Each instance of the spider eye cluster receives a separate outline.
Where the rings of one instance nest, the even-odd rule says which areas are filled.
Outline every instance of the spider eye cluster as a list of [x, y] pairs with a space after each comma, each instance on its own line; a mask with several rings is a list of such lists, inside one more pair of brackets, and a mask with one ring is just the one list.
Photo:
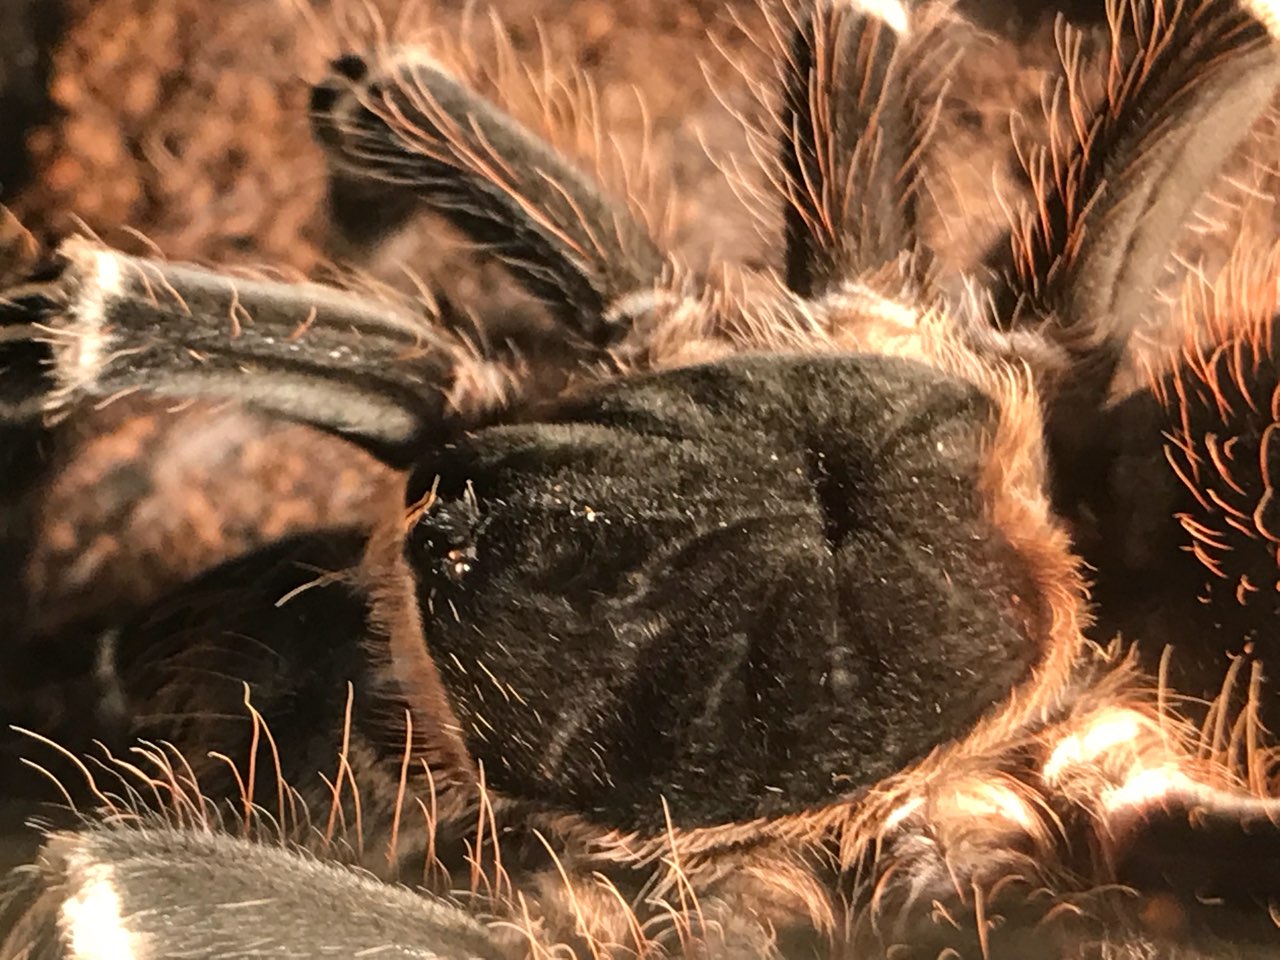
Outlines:
[[436, 575], [451, 583], [459, 583], [471, 573], [480, 556], [477, 545], [480, 516], [473, 498], [464, 495], [430, 507], [416, 519], [407, 535], [405, 553], [411, 565], [427, 576]]

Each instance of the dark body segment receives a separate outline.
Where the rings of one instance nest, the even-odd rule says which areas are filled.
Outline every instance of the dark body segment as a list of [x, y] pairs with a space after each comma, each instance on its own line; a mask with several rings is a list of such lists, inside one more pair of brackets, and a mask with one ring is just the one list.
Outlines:
[[564, 404], [540, 421], [485, 429], [426, 454], [409, 486], [410, 501], [436, 491], [405, 543], [425, 623], [426, 645], [441, 669], [470, 748], [501, 792], [575, 809], [612, 826], [660, 827], [664, 797], [676, 825], [703, 825], [797, 811], [865, 787], [959, 735], [1025, 677], [1042, 652], [1031, 635], [1032, 589], [1006, 543], [985, 517], [978, 482], [994, 404], [977, 390], [911, 361], [847, 355], [839, 358], [745, 358], [657, 375]]

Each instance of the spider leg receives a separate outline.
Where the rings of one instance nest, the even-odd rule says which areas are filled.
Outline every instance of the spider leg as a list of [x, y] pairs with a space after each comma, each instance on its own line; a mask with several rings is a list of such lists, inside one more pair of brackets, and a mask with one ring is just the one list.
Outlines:
[[316, 137], [328, 149], [333, 175], [331, 198], [337, 223], [351, 234], [367, 233], [360, 220], [373, 219], [379, 232], [418, 209], [435, 210], [472, 240], [491, 250], [524, 288], [549, 306], [555, 316], [592, 346], [604, 348], [627, 334], [631, 298], [648, 294], [670, 279], [670, 263], [636, 216], [604, 197], [598, 185], [567, 163], [546, 143], [459, 82], [422, 51], [408, 48], [373, 63], [351, 54], [334, 61], [334, 76], [314, 88], [311, 100]]
[[1116, 877], [1119, 882], [1178, 911], [1170, 918], [1189, 936], [1211, 935], [1238, 942], [1276, 943], [1280, 938], [1273, 911], [1280, 898], [1280, 800], [1247, 796], [1201, 784], [1156, 770], [1122, 788], [1110, 801], [1108, 829], [1122, 839], [1117, 852]]
[[4, 420], [18, 423], [36, 413], [56, 415], [76, 400], [113, 398], [139, 389], [174, 398], [224, 397], [346, 437], [393, 465], [407, 464], [423, 435], [454, 415], [501, 403], [503, 374], [490, 370], [455, 336], [434, 326], [414, 305], [377, 296], [363, 296], [312, 283], [290, 283], [222, 274], [194, 266], [128, 256], [74, 237], [60, 245], [52, 273], [6, 291], [5, 328], [0, 329], [5, 393], [16, 398], [3, 407]]
[[1067, 74], [1065, 92], [1054, 105], [1071, 132], [1055, 136], [1047, 151], [1031, 153], [1025, 161], [1035, 192], [1034, 202], [1016, 217], [1007, 250], [993, 266], [999, 278], [994, 296], [999, 317], [1017, 324], [1034, 324], [1067, 352], [1069, 370], [1052, 389], [1049, 423], [1050, 445], [1063, 471], [1087, 470], [1085, 452], [1100, 430], [1094, 411], [1101, 409], [1142, 312], [1154, 302], [1171, 241], [1224, 162], [1266, 108], [1280, 80], [1280, 58], [1274, 38], [1274, 13], [1268, 0], [1116, 0], [1111, 9], [1112, 44], [1102, 100], [1091, 110], [1087, 104], [1079, 36], [1064, 32], [1061, 43]]
[[1280, 698], [1268, 679], [1280, 650], [1275, 626], [1280, 616], [1280, 532], [1276, 496], [1280, 465], [1280, 373], [1277, 369], [1280, 248], [1274, 238], [1245, 235], [1213, 285], [1198, 277], [1188, 278], [1181, 309], [1185, 338], [1146, 388], [1123, 398], [1106, 411], [1107, 469], [1097, 494], [1087, 505], [1094, 522], [1079, 524], [1082, 555], [1097, 569], [1098, 636], [1123, 635], [1138, 641], [1149, 671], [1162, 670], [1168, 686], [1195, 701], [1182, 708], [1204, 719], [1210, 705], [1220, 718], [1250, 707], [1263, 727], [1275, 731], [1280, 720]]
[[93, 824], [78, 832], [53, 834], [44, 846], [38, 866], [29, 869], [9, 907], [9, 922], [0, 934], [0, 957], [78, 960], [183, 956], [238, 958], [269, 956], [332, 956], [427, 957], [495, 960], [512, 954], [511, 945], [452, 903], [398, 886], [384, 884], [363, 873], [282, 847], [210, 832], [179, 830], [157, 822], [139, 826]]
[[862, 0], [820, 0], [812, 12], [799, 12], [782, 80], [781, 165], [785, 202], [786, 279], [789, 289], [809, 299], [837, 292], [853, 281], [868, 282], [886, 296], [917, 293], [926, 287], [929, 263], [917, 232], [922, 152], [933, 112], [927, 71], [931, 38], [926, 26], [923, 41], [913, 34], [917, 26], [901, 2], [867, 3]]
[[1006, 757], [998, 773], [983, 765], [942, 777], [891, 816], [873, 866], [863, 933], [896, 954], [934, 958], [945, 950], [994, 958], [1051, 955], [1081, 942], [1131, 943], [1140, 940], [1175, 948], [1216, 949], [1225, 943], [1233, 957], [1280, 942], [1274, 918], [1280, 850], [1280, 800], [1253, 796], [1240, 787], [1207, 779], [1180, 744], [1177, 729], [1148, 709], [1099, 700], [1045, 738], [1044, 749]]

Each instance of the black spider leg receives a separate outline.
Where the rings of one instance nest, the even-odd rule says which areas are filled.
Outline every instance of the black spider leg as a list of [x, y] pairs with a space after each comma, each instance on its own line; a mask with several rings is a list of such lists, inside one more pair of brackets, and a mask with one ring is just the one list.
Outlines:
[[461, 368], [479, 362], [458, 339], [436, 328], [410, 305], [307, 283], [287, 283], [225, 275], [197, 267], [128, 256], [75, 237], [60, 246], [56, 276], [43, 283], [28, 283], [4, 294], [21, 321], [7, 329], [24, 339], [7, 346], [31, 353], [6, 368], [4, 390], [23, 398], [6, 408], [11, 421], [36, 412], [52, 414], [84, 398], [109, 399], [138, 389], [176, 398], [225, 397], [280, 416], [306, 422], [354, 441], [394, 466], [408, 463], [424, 433], [437, 427], [450, 411], [446, 395]]
[[1280, 477], [1280, 386], [1277, 278], [1280, 274], [1280, 247], [1273, 232], [1258, 236], [1247, 230], [1212, 286], [1199, 277], [1188, 278], [1181, 311], [1185, 342], [1168, 356], [1168, 369], [1145, 390], [1134, 391], [1106, 411], [1111, 458], [1102, 497], [1088, 504], [1091, 523], [1081, 524], [1080, 551], [1096, 571], [1097, 637], [1121, 635], [1137, 643], [1149, 673], [1160, 671], [1168, 686], [1189, 699], [1180, 710], [1208, 730], [1231, 730], [1242, 710], [1253, 711], [1263, 730], [1280, 730], [1280, 700], [1273, 681], [1280, 650], [1280, 591], [1275, 589], [1280, 569], [1277, 482]]
[[453, 78], [425, 53], [409, 48], [372, 64], [352, 54], [333, 62], [334, 76], [314, 89], [311, 102], [316, 136], [328, 151], [333, 172], [331, 195], [335, 220], [356, 241], [372, 233], [381, 233], [417, 210], [432, 210], [494, 254], [526, 290], [548, 306], [554, 316], [589, 347], [606, 348], [628, 335], [634, 296], [647, 294], [669, 277], [669, 263], [644, 226], [627, 209], [606, 199], [599, 186], [562, 159], [549, 145]]
[[1152, 800], [1141, 797], [1142, 782], [1132, 785], [1137, 795], [1131, 803], [1119, 798], [1108, 820], [1109, 831], [1119, 839], [1114, 867], [1117, 881], [1165, 908], [1167, 933], [1196, 942], [1226, 941], [1238, 945], [1265, 944], [1274, 949], [1280, 938], [1275, 911], [1280, 908], [1280, 800], [1251, 797], [1188, 782], [1175, 784]]
[[98, 957], [194, 957], [325, 956], [436, 957], [446, 960], [492, 960], [511, 955], [510, 943], [518, 937], [485, 927], [450, 902], [375, 880], [369, 875], [272, 844], [207, 832], [180, 830], [158, 823], [138, 825], [89, 825], [80, 832], [53, 834], [45, 845], [39, 864], [21, 878], [22, 885], [0, 909], [0, 957], [44, 960]]
[[[1280, 802], [1199, 784], [1166, 769], [1151, 767], [1081, 806], [1050, 800], [1058, 820], [1042, 838], [1025, 829], [1025, 822], [982, 804], [949, 810], [944, 820], [910, 817], [880, 845], [869, 931], [859, 931], [892, 957], [934, 960], [940, 956], [984, 957], [993, 960], [1066, 955], [1079, 943], [1109, 944], [1120, 951], [1096, 956], [1137, 956], [1119, 948], [1145, 941], [1155, 956], [1166, 956], [1170, 947], [1204, 949], [1207, 956], [1271, 956], [1280, 937], [1273, 915], [1280, 898]], [[937, 858], [945, 858], [950, 869], [919, 869]], [[1042, 843], [1049, 837], [1057, 850], [1051, 854]]]
[[1268, 104], [1280, 78], [1280, 56], [1272, 37], [1247, 4], [1233, 0], [1116, 0], [1111, 9], [1112, 41], [1102, 101], [1088, 109], [1079, 36], [1063, 29], [1060, 43], [1068, 76], [1054, 109], [1070, 131], [1056, 136], [1047, 150], [1030, 152], [1024, 159], [1036, 199], [1016, 217], [1007, 249], [992, 266], [998, 276], [993, 298], [1001, 322], [1036, 327], [1064, 349], [1068, 362], [1049, 397], [1048, 431], [1058, 497], [1068, 509], [1097, 477], [1095, 448], [1100, 431], [1100, 412], [1142, 313], [1154, 303], [1172, 248], [1194, 205]]
[[782, 79], [781, 166], [785, 195], [786, 283], [793, 292], [811, 299], [838, 292], [850, 281], [870, 282], [883, 295], [919, 294], [926, 288], [931, 262], [918, 237], [922, 154], [938, 101], [930, 81], [930, 68], [936, 67], [937, 32], [925, 29], [925, 43], [914, 38], [906, 6], [893, 0], [881, 5], [882, 16], [873, 15], [853, 0], [820, 0], [813, 13], [799, 13]]

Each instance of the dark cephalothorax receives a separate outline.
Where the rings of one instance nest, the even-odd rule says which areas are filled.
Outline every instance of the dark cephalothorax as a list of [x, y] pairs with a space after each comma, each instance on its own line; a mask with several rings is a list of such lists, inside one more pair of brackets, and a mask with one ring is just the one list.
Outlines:
[[[1035, 201], [1014, 215], [1007, 248], [959, 299], [920, 236], [947, 18], [891, 0], [827, 0], [774, 13], [782, 45], [772, 178], [784, 208], [785, 255], [781, 275], [701, 277], [663, 249], [636, 214], [415, 47], [342, 56], [312, 93], [313, 126], [330, 159], [333, 221], [363, 251], [430, 211], [494, 254], [561, 326], [563, 347], [537, 359], [470, 339], [429, 305], [379, 289], [295, 283], [125, 255], [78, 236], [39, 261], [16, 224], [0, 314], [0, 414], [13, 425], [140, 389], [176, 399], [223, 397], [335, 433], [405, 474], [404, 496], [373, 531], [331, 528], [281, 542], [209, 574], [95, 638], [91, 719], [114, 755], [93, 768], [66, 749], [55, 772], [70, 800], [102, 809], [49, 839], [39, 863], [18, 874], [0, 957], [452, 956], [720, 954], [905, 958], [1267, 956], [1280, 941], [1272, 916], [1280, 843], [1256, 715], [1219, 705], [1200, 739], [1171, 694], [1216, 691], [1232, 652], [1275, 628], [1275, 238], [1250, 236], [1216, 287], [1191, 282], [1187, 347], [1155, 372], [1150, 389], [1114, 397], [1139, 324], [1155, 308], [1178, 233], [1280, 86], [1275, 8], [1262, 0], [1135, 0], [1114, 5], [1100, 101], [1090, 101], [1079, 41], [1063, 32], [1065, 74], [1051, 144], [1024, 152]], [[1135, 656], [1093, 641], [1081, 551], [1097, 569], [1099, 621], [1138, 642]], [[1166, 642], [1189, 652], [1173, 690], [1155, 677]], [[1166, 616], [1182, 585], [1204, 581], [1198, 617]]]

